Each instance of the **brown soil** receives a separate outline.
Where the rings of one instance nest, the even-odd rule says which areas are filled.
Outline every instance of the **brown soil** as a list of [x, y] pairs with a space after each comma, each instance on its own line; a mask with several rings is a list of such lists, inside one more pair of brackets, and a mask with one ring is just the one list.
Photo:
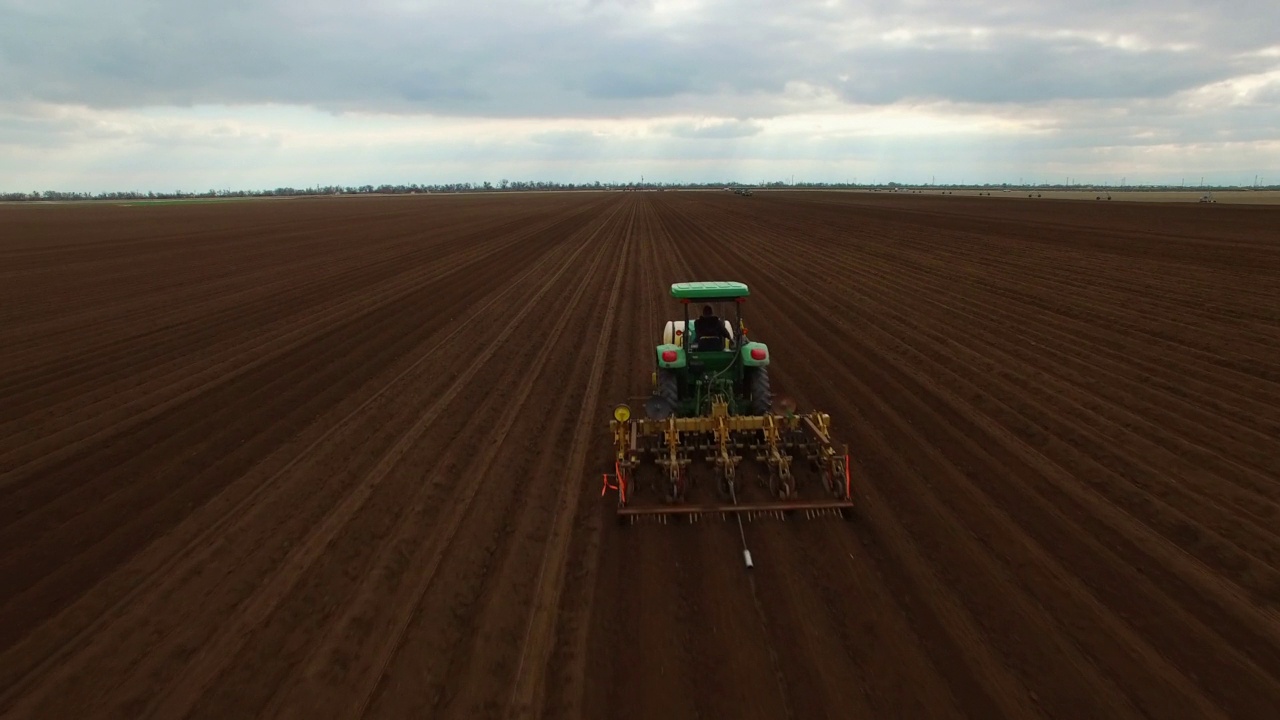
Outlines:
[[[18, 717], [792, 717], [1280, 718], [1280, 207], [1052, 201], [998, 203], [960, 196], [683, 192], [386, 198], [188, 205], [0, 207], [0, 715]], [[652, 346], [673, 306], [665, 287], [686, 278], [746, 281], [751, 332], [772, 347], [774, 389], [828, 413], [853, 455], [858, 511], [853, 521], [757, 522], [745, 526], [756, 569], [743, 569], [736, 523], [617, 527], [598, 483], [609, 461], [608, 409], [648, 391]]]

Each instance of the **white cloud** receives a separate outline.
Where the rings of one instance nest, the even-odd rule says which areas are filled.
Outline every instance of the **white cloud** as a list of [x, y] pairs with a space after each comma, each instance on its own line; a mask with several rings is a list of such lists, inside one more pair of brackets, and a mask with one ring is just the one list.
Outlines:
[[696, 121], [676, 123], [668, 126], [667, 130], [672, 136], [691, 139], [727, 139], [749, 137], [761, 132], [762, 126], [759, 122], [747, 120], [727, 119], [708, 120], [704, 119]]
[[[1222, 143], [1227, 172], [1280, 174], [1273, 143], [1280, 135], [1280, 6], [1272, 0], [1238, 0], [1227, 13], [1201, 0], [983, 0], [866, 0], [862, 2], [743, 0], [518, 0], [499, 3], [234, 0], [217, 4], [0, 1], [0, 190], [34, 184], [75, 190], [109, 177], [113, 162], [134, 186], [203, 188], [206, 176], [234, 178], [255, 187], [299, 182], [291, 177], [313, 174], [315, 153], [376, 183], [402, 172], [424, 181], [502, 172], [503, 162], [537, 176], [565, 179], [587, 167], [601, 179], [616, 179], [649, 162], [685, 179], [735, 171], [784, 175], [801, 160], [826, 178], [864, 173], [919, 178], [938, 156], [967, 166], [954, 173], [976, 178], [1054, 162], [1102, 171], [1125, 158], [1159, 158], [1165, 174], [1212, 161], [1200, 143]], [[192, 170], [167, 160], [184, 152]]]

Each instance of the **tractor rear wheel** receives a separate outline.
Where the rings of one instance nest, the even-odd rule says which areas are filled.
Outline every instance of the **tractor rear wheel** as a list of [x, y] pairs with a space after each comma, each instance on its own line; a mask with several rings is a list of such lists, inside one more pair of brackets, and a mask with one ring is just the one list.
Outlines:
[[765, 415], [771, 413], [772, 399], [767, 367], [757, 367], [748, 369], [748, 390], [750, 394], [750, 407], [752, 415]]
[[657, 394], [661, 396], [670, 403], [672, 407], [676, 407], [678, 400], [678, 391], [677, 376], [675, 372], [667, 369], [658, 370], [657, 387]]
[[654, 393], [646, 404], [646, 412], [651, 420], [664, 420], [676, 414], [678, 406], [678, 380], [675, 372], [668, 369], [659, 369], [655, 375], [655, 384]]

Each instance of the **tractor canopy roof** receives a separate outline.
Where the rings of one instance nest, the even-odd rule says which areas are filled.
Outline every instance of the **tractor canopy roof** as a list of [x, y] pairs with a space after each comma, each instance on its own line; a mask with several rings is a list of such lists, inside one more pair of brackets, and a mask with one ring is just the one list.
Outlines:
[[715, 281], [702, 281], [700, 282], [689, 282], [675, 283], [671, 285], [671, 293], [672, 297], [685, 300], [695, 299], [700, 300], [726, 300], [746, 297], [750, 294], [747, 285], [737, 282]]

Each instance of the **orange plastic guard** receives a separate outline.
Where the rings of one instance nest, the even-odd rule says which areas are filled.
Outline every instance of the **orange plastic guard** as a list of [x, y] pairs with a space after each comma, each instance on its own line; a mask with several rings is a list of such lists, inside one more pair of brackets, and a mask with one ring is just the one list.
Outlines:
[[613, 489], [619, 491], [620, 497], [624, 502], [626, 499], [626, 484], [618, 462], [615, 462], [615, 473], [614, 477], [617, 479], [615, 483], [609, 483], [610, 474], [606, 473], [602, 473], [602, 488], [601, 495], [603, 498], [609, 489]]

